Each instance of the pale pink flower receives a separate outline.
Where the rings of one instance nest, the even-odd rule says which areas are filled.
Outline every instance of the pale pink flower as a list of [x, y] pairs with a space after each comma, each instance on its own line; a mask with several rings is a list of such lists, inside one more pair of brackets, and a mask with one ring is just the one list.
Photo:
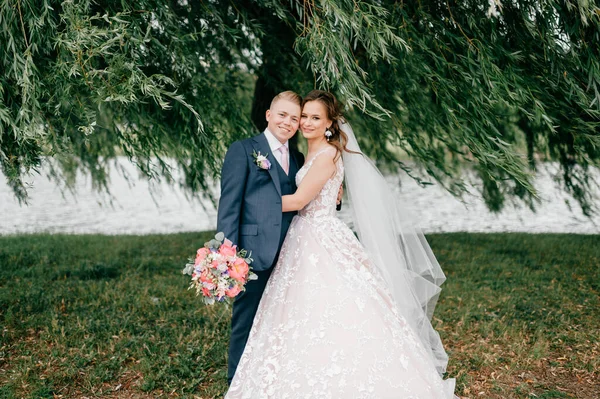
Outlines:
[[196, 258], [195, 259], [195, 266], [199, 265], [206, 257], [210, 252], [211, 251], [207, 248], [203, 247], [203, 248], [198, 249]]
[[224, 240], [226, 241], [221, 245], [219, 249], [219, 253], [224, 256], [227, 257], [235, 256], [236, 254], [236, 246], [232, 245], [232, 242], [228, 240]]

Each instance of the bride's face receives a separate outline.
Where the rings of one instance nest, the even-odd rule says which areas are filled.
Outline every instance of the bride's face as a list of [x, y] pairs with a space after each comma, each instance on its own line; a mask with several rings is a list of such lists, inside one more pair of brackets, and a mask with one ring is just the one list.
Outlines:
[[332, 125], [332, 121], [327, 116], [327, 112], [325, 106], [319, 101], [309, 101], [303, 107], [301, 116], [300, 127], [303, 135], [306, 139], [325, 138], [325, 130]]

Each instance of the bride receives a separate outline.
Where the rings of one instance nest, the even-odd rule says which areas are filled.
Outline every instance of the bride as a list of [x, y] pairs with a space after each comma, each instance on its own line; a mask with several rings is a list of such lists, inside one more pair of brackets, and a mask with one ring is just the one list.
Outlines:
[[[439, 337], [429, 322], [445, 276], [422, 235], [397, 207], [387, 184], [373, 163], [361, 153], [351, 128], [343, 121], [337, 100], [331, 93], [314, 90], [303, 101], [301, 130], [308, 143], [306, 162], [296, 176], [298, 188], [294, 194], [282, 197], [283, 212], [298, 210], [285, 239], [278, 262], [264, 292], [246, 346], [225, 399], [302, 398], [335, 399], [357, 398], [380, 399], [389, 398], [454, 399], [454, 379], [443, 380], [447, 359]], [[354, 227], [360, 239], [334, 214], [337, 195], [344, 176], [354, 218]]]

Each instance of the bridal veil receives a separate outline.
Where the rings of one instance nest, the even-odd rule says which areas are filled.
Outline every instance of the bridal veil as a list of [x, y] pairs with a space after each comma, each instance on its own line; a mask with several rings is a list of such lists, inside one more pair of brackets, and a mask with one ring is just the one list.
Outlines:
[[440, 285], [445, 281], [445, 276], [423, 234], [418, 227], [414, 218], [406, 208], [399, 204], [391, 188], [372, 160], [362, 153], [352, 129], [348, 123], [340, 123], [340, 128], [348, 137], [347, 149], [359, 154], [343, 151], [343, 160], [345, 168], [346, 189], [354, 219], [354, 228], [371, 259], [385, 279], [400, 312], [407, 320], [428, 352], [435, 367], [441, 375], [445, 372], [448, 358], [438, 334], [430, 323], [440, 291]]

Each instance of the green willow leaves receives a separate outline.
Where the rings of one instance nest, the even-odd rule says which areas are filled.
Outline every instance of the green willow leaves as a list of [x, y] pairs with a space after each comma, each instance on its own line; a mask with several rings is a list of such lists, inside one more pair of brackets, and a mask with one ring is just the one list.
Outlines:
[[[56, 181], [71, 183], [78, 169], [88, 170], [98, 188], [107, 188], [107, 168], [119, 154], [129, 156], [147, 177], [169, 179], [173, 159], [185, 174], [182, 183], [191, 193], [208, 194], [228, 144], [264, 128], [264, 112], [274, 93], [291, 88], [302, 94], [315, 87], [334, 91], [347, 106], [348, 116], [368, 153], [393, 168], [400, 168], [421, 180], [425, 172], [457, 196], [466, 191], [464, 177], [468, 175], [491, 209], [500, 210], [508, 201], [523, 201], [534, 208], [537, 193], [532, 184], [536, 166], [552, 160], [561, 167], [555, 178], [589, 216], [594, 212], [592, 168], [600, 166], [600, 11], [597, 2], [507, 0], [483, 2], [453, 1], [426, 1], [412, 2], [329, 0], [313, 1], [63, 1], [8, 0], [0, 4], [0, 165], [18, 199], [27, 201], [26, 176], [50, 159]], [[403, 160], [407, 154], [419, 166], [415, 172]]]

